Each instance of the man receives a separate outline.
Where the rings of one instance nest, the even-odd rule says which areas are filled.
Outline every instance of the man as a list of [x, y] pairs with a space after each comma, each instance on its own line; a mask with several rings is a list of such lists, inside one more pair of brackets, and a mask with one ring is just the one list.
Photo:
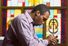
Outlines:
[[[56, 36], [50, 35], [50, 37], [49, 35], [47, 39], [43, 40], [38, 39], [38, 38], [35, 33], [33, 27], [33, 25], [39, 25], [44, 24], [44, 20], [45, 22], [48, 18], [50, 14], [50, 12], [46, 5], [42, 4], [35, 6], [31, 12], [32, 13], [28, 13], [27, 11], [23, 14], [21, 14], [14, 19], [10, 25], [7, 33], [4, 40], [3, 45], [3, 46], [7, 46], [10, 45], [11, 42], [12, 46], [46, 46], [51, 43], [54, 45], [55, 45], [57, 40], [55, 39], [57, 39]], [[8, 41], [10, 41], [9, 43], [8, 45]]]

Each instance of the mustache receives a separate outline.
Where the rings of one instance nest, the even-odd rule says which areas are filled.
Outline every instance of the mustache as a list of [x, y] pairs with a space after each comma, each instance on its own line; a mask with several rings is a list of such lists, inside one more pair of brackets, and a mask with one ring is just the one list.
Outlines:
[[44, 18], [43, 17], [43, 21], [46, 21], [48, 19]]

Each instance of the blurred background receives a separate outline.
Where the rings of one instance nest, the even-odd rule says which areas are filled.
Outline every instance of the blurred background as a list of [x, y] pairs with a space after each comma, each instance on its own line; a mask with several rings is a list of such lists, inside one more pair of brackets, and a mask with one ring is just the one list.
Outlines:
[[37, 35], [39, 39], [44, 39], [49, 35], [51, 34], [59, 36], [58, 37], [58, 41], [59, 39], [58, 44], [57, 46], [68, 46], [68, 35], [67, 37], [68, 33], [67, 30], [68, 32], [68, 27], [67, 29], [68, 25], [68, 0], [0, 0], [0, 46], [1, 46], [3, 40], [5, 35], [6, 34], [8, 29], [11, 22], [11, 20], [12, 20], [17, 16], [20, 14], [21, 14], [25, 11], [29, 11], [30, 12], [34, 6], [38, 5], [39, 4], [44, 4], [48, 6], [50, 10], [50, 15], [49, 19], [45, 22], [45, 24], [38, 26], [33, 27], [35, 28], [35, 32]]

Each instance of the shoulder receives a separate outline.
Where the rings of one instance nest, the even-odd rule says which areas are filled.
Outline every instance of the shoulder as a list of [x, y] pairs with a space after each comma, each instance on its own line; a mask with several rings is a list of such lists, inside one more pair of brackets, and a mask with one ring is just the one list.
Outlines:
[[13, 19], [17, 19], [21, 20], [22, 19], [26, 19], [25, 14], [19, 14], [18, 16]]
[[20, 14], [16, 17], [15, 17], [13, 21], [16, 23], [17, 22], [21, 22], [26, 23], [27, 21], [26, 15], [24, 14]]

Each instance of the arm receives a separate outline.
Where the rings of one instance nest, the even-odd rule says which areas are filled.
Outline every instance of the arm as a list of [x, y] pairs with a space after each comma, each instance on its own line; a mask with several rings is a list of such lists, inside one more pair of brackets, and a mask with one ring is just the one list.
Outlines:
[[15, 24], [16, 29], [14, 30], [16, 30], [17, 38], [20, 39], [20, 42], [23, 42], [22, 38], [23, 40], [23, 36], [26, 42], [29, 46], [47, 46], [48, 45], [48, 41], [46, 40], [39, 40], [38, 38], [34, 37], [32, 33], [30, 31], [32, 30], [29, 29], [29, 25], [27, 25], [28, 23], [22, 20], [22, 22], [20, 19], [16, 19], [16, 22], [14, 22]]
[[36, 34], [35, 32], [34, 34], [34, 39], [35, 39], [41, 43], [46, 45], [50, 44], [49, 43], [48, 39], [44, 39], [43, 41], [43, 39], [39, 39]]

